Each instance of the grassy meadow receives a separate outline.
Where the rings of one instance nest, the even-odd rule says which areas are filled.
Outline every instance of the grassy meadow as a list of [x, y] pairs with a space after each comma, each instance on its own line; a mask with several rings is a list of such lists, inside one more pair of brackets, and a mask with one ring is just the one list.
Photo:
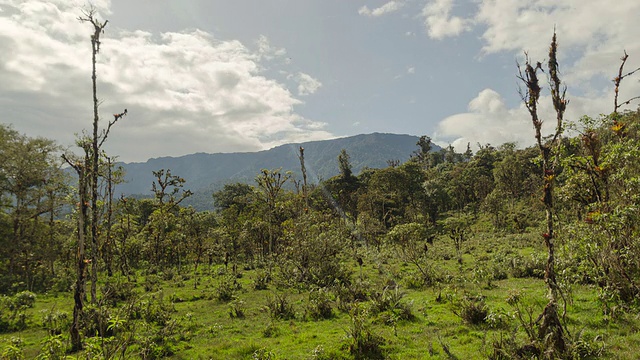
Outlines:
[[[429, 282], [417, 282], [416, 265], [400, 261], [396, 253], [387, 247], [355, 246], [341, 259], [350, 270], [350, 286], [315, 288], [297, 286], [273, 269], [242, 267], [233, 272], [232, 266], [185, 266], [162, 273], [138, 273], [128, 278], [118, 275], [100, 284], [103, 294], [94, 311], [110, 319], [105, 336], [92, 338], [83, 352], [68, 355], [55, 346], [66, 348], [73, 301], [71, 293], [38, 294], [33, 307], [24, 310], [24, 330], [0, 334], [3, 358], [11, 358], [11, 346], [19, 348], [25, 358], [152, 358], [187, 359], [472, 359], [501, 358], [500, 349], [510, 348], [522, 358], [536, 357], [523, 346], [546, 302], [546, 287], [542, 279], [544, 268], [544, 248], [533, 234], [504, 235], [477, 233], [462, 245], [462, 260], [458, 259], [452, 240], [444, 236], [437, 237], [427, 248]], [[605, 306], [595, 287], [572, 285], [562, 289], [562, 314], [571, 343], [570, 350], [575, 358], [636, 359], [640, 348], [640, 319], [637, 313], [619, 312]], [[147, 337], [146, 341], [130, 341], [132, 336]], [[131, 311], [139, 311], [141, 315], [131, 316]], [[118, 318], [139, 320], [113, 321]]]

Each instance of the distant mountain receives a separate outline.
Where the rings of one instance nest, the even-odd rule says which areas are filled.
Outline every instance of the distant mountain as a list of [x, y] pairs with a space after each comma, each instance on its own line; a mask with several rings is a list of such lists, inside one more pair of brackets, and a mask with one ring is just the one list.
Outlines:
[[[150, 195], [152, 184], [154, 180], [152, 172], [161, 169], [170, 169], [172, 173], [186, 179], [185, 188], [191, 189], [195, 194], [188, 203], [201, 210], [212, 206], [211, 194], [228, 182], [244, 182], [253, 184], [256, 176], [262, 168], [275, 169], [280, 168], [284, 171], [292, 171], [297, 179], [302, 179], [297, 151], [301, 145], [305, 150], [305, 165], [307, 169], [308, 181], [316, 183], [320, 180], [329, 178], [339, 173], [337, 158], [341, 150], [345, 149], [349, 154], [354, 174], [358, 174], [364, 168], [383, 168], [388, 166], [387, 160], [399, 160], [404, 163], [417, 148], [418, 136], [375, 133], [329, 140], [282, 145], [265, 151], [241, 153], [221, 153], [211, 154], [199, 153], [178, 157], [165, 157], [151, 159], [143, 163], [120, 163], [126, 172], [125, 179], [126, 183], [118, 185], [117, 192], [129, 195], [134, 194]], [[434, 151], [440, 150], [434, 145]]]

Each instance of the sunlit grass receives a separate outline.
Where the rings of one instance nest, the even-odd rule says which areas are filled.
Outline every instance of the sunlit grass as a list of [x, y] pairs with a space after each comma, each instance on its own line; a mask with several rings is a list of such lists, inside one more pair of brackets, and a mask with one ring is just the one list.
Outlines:
[[[489, 270], [496, 265], [496, 256], [506, 253], [519, 255], [526, 259], [545, 250], [528, 235], [511, 235], [501, 238], [479, 234], [465, 242], [462, 265], [456, 259], [452, 242], [442, 235], [429, 249], [430, 263], [439, 280], [434, 286], [415, 288], [404, 287], [407, 276], [415, 272], [413, 265], [398, 261], [391, 253], [369, 249], [357, 249], [364, 261], [362, 267], [351, 259], [352, 280], [369, 284], [369, 291], [383, 291], [396, 283], [404, 294], [401, 301], [409, 305], [414, 317], [410, 320], [395, 320], [387, 315], [369, 314], [368, 323], [373, 331], [384, 339], [383, 347], [389, 359], [439, 359], [449, 357], [448, 353], [460, 359], [486, 359], [494, 343], [512, 335], [514, 327], [520, 325], [514, 316], [515, 308], [507, 303], [507, 298], [517, 292], [522, 299], [521, 309], [527, 309], [535, 318], [546, 303], [546, 286], [540, 278], [514, 278], [509, 269], [504, 269], [507, 279], [490, 280]], [[245, 317], [233, 318], [230, 314], [231, 302], [217, 300], [216, 289], [224, 272], [218, 265], [210, 269], [201, 266], [196, 275], [192, 269], [176, 275], [170, 280], [162, 280], [158, 290], [176, 308], [172, 318], [180, 320], [185, 337], [172, 359], [250, 359], [260, 348], [271, 352], [279, 359], [312, 359], [314, 353], [340, 358], [348, 358], [349, 329], [352, 325], [349, 313], [338, 309], [336, 302], [332, 302], [334, 317], [323, 320], [312, 320], [305, 316], [305, 306], [308, 301], [308, 290], [294, 289], [278, 289], [272, 282], [267, 290], [254, 290], [252, 284], [257, 270], [238, 270], [243, 275], [236, 279], [242, 288], [234, 292], [235, 301], [240, 302]], [[581, 285], [572, 285], [567, 293], [566, 321], [570, 336], [583, 338], [604, 344], [607, 358], [634, 358], [640, 346], [640, 321], [637, 314], [621, 314], [615, 319], [605, 316], [597, 299], [597, 289]], [[13, 337], [23, 338], [25, 358], [33, 358], [39, 353], [42, 340], [48, 335], [41, 325], [42, 313], [54, 310], [66, 311], [70, 317], [73, 306], [70, 294], [40, 294], [33, 309], [27, 310], [28, 328], [23, 331], [0, 335], [0, 350]], [[456, 312], [456, 305], [467, 296], [482, 298], [488, 309], [490, 319], [477, 325], [467, 324]], [[287, 320], [272, 319], [267, 308], [267, 298], [276, 294], [285, 294], [294, 308], [295, 317]], [[144, 279], [140, 275], [136, 289], [137, 294], [144, 294]], [[516, 336], [523, 341], [527, 337], [521, 329]], [[369, 302], [363, 302], [363, 308], [370, 308]]]

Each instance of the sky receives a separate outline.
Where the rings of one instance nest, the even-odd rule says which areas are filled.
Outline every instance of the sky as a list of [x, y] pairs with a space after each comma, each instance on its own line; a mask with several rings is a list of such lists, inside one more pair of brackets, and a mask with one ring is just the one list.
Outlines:
[[[583, 115], [595, 116], [613, 112], [613, 84], [624, 50], [630, 55], [624, 69], [630, 71], [640, 67], [640, 1], [563, 0], [383, 0], [377, 1], [337, 0], [0, 0], [0, 122], [28, 135], [52, 138], [74, 153], [76, 136], [91, 130], [93, 115], [91, 84], [91, 25], [77, 20], [92, 5], [98, 21], [108, 20], [97, 59], [98, 93], [102, 126], [126, 108], [128, 113], [111, 130], [103, 150], [125, 162], [138, 162], [153, 158], [197, 153], [261, 151], [278, 145], [377, 132], [430, 136], [437, 145], [451, 144], [461, 153], [468, 146], [517, 142], [521, 147], [533, 144], [533, 127], [518, 93], [517, 63], [523, 63], [525, 50], [533, 61], [547, 61], [549, 44], [555, 27], [558, 36], [560, 69], [570, 102], [565, 119], [576, 122]], [[540, 101], [541, 115], [550, 133], [555, 117], [547, 90]], [[640, 95], [639, 77], [624, 80], [620, 100]]]

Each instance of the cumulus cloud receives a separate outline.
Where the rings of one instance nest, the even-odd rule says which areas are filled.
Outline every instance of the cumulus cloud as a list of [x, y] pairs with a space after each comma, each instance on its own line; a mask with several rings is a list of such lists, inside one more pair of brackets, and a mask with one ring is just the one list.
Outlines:
[[577, 59], [566, 68], [566, 81], [574, 86], [582, 85], [596, 77], [611, 79], [614, 75], [618, 61], [624, 48], [631, 54], [637, 54], [628, 66], [640, 65], [640, 44], [636, 36], [640, 31], [640, 24], [634, 15], [640, 13], [640, 2], [629, 1], [612, 4], [595, 0], [569, 0], [561, 2], [551, 2], [544, 0], [494, 0], [481, 2], [476, 17], [476, 22], [486, 28], [482, 35], [484, 53], [494, 53], [508, 51], [519, 53], [526, 51], [537, 60], [547, 58], [548, 44], [555, 27], [559, 38], [561, 60]]
[[[467, 142], [473, 146], [489, 144], [496, 146], [508, 142], [515, 142], [522, 147], [534, 144], [534, 131], [530, 116], [523, 104], [513, 108], [509, 108], [500, 94], [489, 88], [483, 90], [473, 99], [468, 103], [468, 112], [456, 114], [443, 119], [438, 126], [434, 141], [440, 145], [452, 144], [458, 150], [466, 148]], [[603, 98], [597, 99], [568, 95], [570, 102], [565, 117], [565, 122], [574, 122], [585, 114], [599, 115], [598, 111], [608, 106], [608, 99]], [[543, 135], [552, 133], [556, 124], [555, 118], [555, 112], [549, 95], [543, 95], [540, 100], [538, 111], [540, 119], [543, 120]]]
[[299, 83], [297, 88], [299, 96], [303, 96], [310, 95], [316, 92], [322, 85], [320, 81], [305, 73], [300, 72], [294, 75], [292, 74], [288, 75], [288, 78], [296, 80]]
[[[126, 161], [142, 161], [153, 156], [186, 154], [196, 152], [222, 152], [259, 150], [286, 142], [312, 140], [331, 137], [322, 123], [303, 118], [293, 110], [300, 103], [284, 85], [263, 75], [259, 61], [285, 55], [287, 51], [272, 46], [266, 37], [259, 37], [257, 51], [252, 51], [239, 41], [218, 39], [211, 34], [199, 30], [159, 33], [119, 30], [110, 22], [105, 29], [97, 65], [99, 98], [103, 99], [100, 112], [105, 119], [127, 107], [129, 114], [113, 130], [106, 150]], [[90, 25], [77, 21], [81, 4], [68, 0], [46, 1], [12, 1], [0, 6], [0, 73], [4, 85], [0, 89], [0, 108], [9, 109], [10, 118], [3, 117], [0, 121], [13, 123], [15, 128], [32, 136], [39, 135], [54, 138], [67, 145], [72, 144], [74, 134], [90, 127], [92, 117], [91, 82], [91, 51], [88, 39], [92, 29]], [[322, 84], [309, 76], [300, 72], [300, 95], [312, 94]], [[110, 1], [94, 1], [100, 19], [109, 12]]]
[[402, 8], [403, 4], [401, 1], [390, 1], [377, 8], [371, 9], [365, 5], [360, 8], [358, 12], [360, 15], [372, 17], [378, 17], [390, 13], [394, 12]]
[[[548, 49], [554, 27], [558, 35], [561, 77], [568, 87], [569, 104], [565, 119], [575, 121], [583, 115], [595, 116], [613, 111], [613, 86], [610, 81], [616, 74], [624, 48], [631, 55], [626, 66], [630, 70], [640, 67], [640, 44], [635, 37], [640, 31], [640, 24], [634, 15], [640, 12], [640, 2], [623, 2], [614, 6], [595, 0], [569, 0], [561, 2], [551, 2], [544, 0], [485, 0], [478, 3], [477, 12], [468, 23], [462, 20], [463, 24], [477, 26], [482, 42], [482, 54], [509, 53], [523, 61], [522, 54], [526, 50], [533, 61], [545, 61], [548, 57]], [[453, 115], [441, 121], [438, 128], [438, 135], [444, 143], [453, 141], [454, 145], [465, 146], [467, 142], [499, 144], [508, 141], [516, 141], [523, 146], [533, 143], [532, 128], [528, 115], [523, 106], [508, 107], [500, 95], [490, 89], [486, 89], [469, 102], [468, 112]], [[640, 82], [631, 79], [622, 85], [620, 98], [628, 99], [640, 93]], [[541, 116], [548, 119], [555, 118], [548, 95], [541, 98]], [[434, 6], [432, 13], [438, 8], [445, 9], [440, 13], [447, 14], [451, 4], [451, 0], [438, 0], [424, 8]], [[458, 30], [449, 32], [445, 30], [429, 35], [459, 34]], [[635, 108], [638, 103], [634, 103], [629, 108]], [[553, 120], [544, 126], [552, 126]], [[455, 30], [461, 27], [451, 26]]]
[[268, 38], [264, 35], [260, 35], [260, 36], [257, 42], [258, 46], [258, 55], [262, 58], [267, 60], [271, 60], [275, 58], [284, 57], [286, 54], [286, 49], [282, 48], [279, 48], [272, 46]]
[[450, 143], [457, 149], [463, 149], [467, 143], [476, 144], [500, 144], [510, 141], [516, 141], [520, 143], [528, 143], [531, 125], [527, 121], [526, 112], [523, 108], [513, 109], [508, 109], [502, 97], [495, 91], [491, 89], [484, 89], [473, 99], [468, 103], [468, 113], [455, 114], [444, 119], [440, 122], [434, 141], [445, 143]]
[[440, 40], [445, 38], [459, 35], [463, 32], [469, 30], [471, 25], [471, 20], [462, 18], [458, 16], [452, 16], [451, 11], [453, 8], [453, 0], [434, 0], [428, 2], [423, 9], [421, 14], [424, 19], [424, 23], [429, 35], [431, 38]]

